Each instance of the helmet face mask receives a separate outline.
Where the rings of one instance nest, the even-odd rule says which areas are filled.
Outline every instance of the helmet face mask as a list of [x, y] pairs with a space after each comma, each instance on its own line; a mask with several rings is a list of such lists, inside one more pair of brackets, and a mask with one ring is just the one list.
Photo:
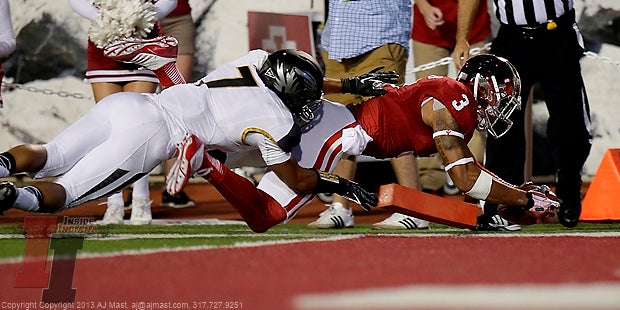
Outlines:
[[457, 80], [471, 86], [478, 105], [477, 111], [478, 115], [478, 130], [486, 130], [493, 138], [498, 138], [504, 135], [511, 127], [513, 123], [509, 118], [515, 109], [521, 109], [520, 86], [520, 78], [517, 71], [508, 61], [503, 58], [491, 55], [484, 54], [475, 56], [467, 60], [462, 69], [458, 73]]
[[267, 87], [274, 91], [292, 113], [297, 123], [306, 123], [311, 121], [314, 117], [313, 113], [319, 107], [321, 103], [323, 80], [323, 73], [317, 61], [310, 55], [302, 51], [290, 49], [273, 52], [258, 71], [259, 75]]

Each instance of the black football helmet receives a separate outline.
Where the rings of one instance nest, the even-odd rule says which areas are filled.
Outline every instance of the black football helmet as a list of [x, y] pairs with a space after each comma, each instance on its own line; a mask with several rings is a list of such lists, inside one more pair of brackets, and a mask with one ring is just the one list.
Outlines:
[[488, 131], [494, 138], [498, 138], [504, 135], [511, 127], [513, 123], [509, 118], [515, 109], [521, 109], [521, 100], [520, 96], [521, 86], [520, 76], [512, 64], [504, 58], [488, 54], [482, 54], [471, 57], [467, 60], [457, 75], [457, 80], [471, 86], [478, 105], [477, 111], [478, 113], [478, 129]]
[[322, 104], [323, 73], [318, 63], [312, 56], [305, 52], [294, 49], [285, 49], [276, 51], [270, 54], [265, 62], [258, 71], [259, 75], [266, 86], [270, 89], [275, 92], [296, 118], [303, 123], [311, 121], [314, 117], [313, 112]]

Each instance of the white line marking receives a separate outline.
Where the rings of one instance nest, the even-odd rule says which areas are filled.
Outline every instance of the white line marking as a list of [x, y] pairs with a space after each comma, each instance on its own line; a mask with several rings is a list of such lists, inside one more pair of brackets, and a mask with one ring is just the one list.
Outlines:
[[[237, 242], [231, 245], [209, 245], [199, 246], [177, 247], [170, 248], [164, 247], [151, 249], [131, 250], [125, 250], [113, 252], [99, 253], [82, 253], [78, 252], [77, 258], [81, 259], [86, 258], [114, 257], [121, 256], [125, 256], [142, 255], [158, 253], [186, 251], [193, 251], [228, 248], [238, 248], [255, 247], [273, 245], [289, 244], [305, 242], [335, 241], [359, 238], [362, 235], [315, 235], [316, 237], [310, 237], [309, 239], [285, 240], [253, 241], [249, 241]], [[23, 257], [0, 258], [0, 264], [5, 264], [18, 263], [22, 262]], [[136, 235], [128, 239], [147, 238], [144, 236], [152, 236], [158, 237], [154, 235]], [[174, 238], [169, 234], [164, 234], [165, 238]], [[183, 235], [179, 238], [184, 238], [189, 235]], [[274, 236], [272, 235], [261, 235], [265, 237]], [[289, 234], [284, 234], [281, 236], [292, 236]], [[225, 234], [218, 237], [232, 235]], [[192, 235], [201, 237], [204, 235]], [[214, 236], [206, 234], [203, 236]], [[106, 238], [101, 240], [110, 240]], [[247, 236], [245, 235], [237, 235], [240, 236]]]
[[437, 286], [410, 286], [394, 288], [361, 290], [352, 292], [302, 295], [294, 299], [295, 309], [328, 309], [332, 310], [343, 309], [459, 309], [537, 309], [617, 309], [620, 304], [620, 283], [596, 283], [594, 284], [547, 285], [497, 285]]

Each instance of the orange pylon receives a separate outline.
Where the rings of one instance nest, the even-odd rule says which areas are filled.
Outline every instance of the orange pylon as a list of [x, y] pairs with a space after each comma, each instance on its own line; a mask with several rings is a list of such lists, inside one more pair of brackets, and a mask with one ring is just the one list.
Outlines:
[[378, 207], [392, 212], [396, 212], [426, 220], [436, 223], [461, 228], [471, 228], [476, 227], [477, 221], [477, 217], [480, 213], [480, 208], [475, 204], [468, 203], [457, 200], [445, 198], [420, 191], [397, 184], [388, 184], [380, 186]]
[[589, 221], [616, 220], [620, 220], [620, 149], [608, 149], [604, 156], [590, 185], [587, 191], [584, 199], [582, 203], [582, 211], [580, 220]]

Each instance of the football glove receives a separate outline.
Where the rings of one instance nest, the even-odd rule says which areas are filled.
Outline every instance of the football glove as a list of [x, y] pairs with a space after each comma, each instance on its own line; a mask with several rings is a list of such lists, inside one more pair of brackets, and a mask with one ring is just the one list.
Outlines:
[[498, 214], [509, 221], [522, 225], [530, 225], [538, 223], [551, 223], [558, 222], [558, 211], [560, 204], [558, 199], [548, 186], [544, 185], [539, 186], [529, 182], [527, 182], [519, 187], [519, 189], [526, 191], [528, 202], [526, 206], [516, 206], [502, 205], [498, 206]]
[[[195, 173], [200, 174], [205, 171], [201, 171], [204, 159], [206, 154], [204, 145], [195, 135], [191, 134], [186, 136], [181, 143], [178, 144], [177, 155], [176, 161], [170, 169], [166, 177], [166, 190], [170, 195], [175, 195], [182, 191], [187, 184], [189, 180]], [[206, 175], [208, 171], [206, 173], [202, 173]]]
[[367, 73], [359, 76], [341, 79], [342, 85], [342, 93], [349, 93], [364, 96], [378, 96], [388, 93], [383, 87], [387, 84], [393, 84], [397, 83], [399, 75], [394, 71], [381, 71], [385, 67], [378, 67]]
[[536, 219], [538, 223], [546, 223], [552, 221], [552, 219], [557, 219], [557, 213], [560, 206], [559, 200], [553, 191], [546, 185], [537, 186], [527, 183], [521, 186], [522, 189], [530, 188], [532, 189], [527, 190], [528, 203], [525, 212], [533, 215]]
[[314, 193], [335, 193], [340, 195], [347, 199], [360, 205], [364, 210], [369, 211], [378, 204], [378, 198], [372, 193], [361, 187], [358, 183], [339, 177], [339, 176], [314, 169], [318, 178]]

